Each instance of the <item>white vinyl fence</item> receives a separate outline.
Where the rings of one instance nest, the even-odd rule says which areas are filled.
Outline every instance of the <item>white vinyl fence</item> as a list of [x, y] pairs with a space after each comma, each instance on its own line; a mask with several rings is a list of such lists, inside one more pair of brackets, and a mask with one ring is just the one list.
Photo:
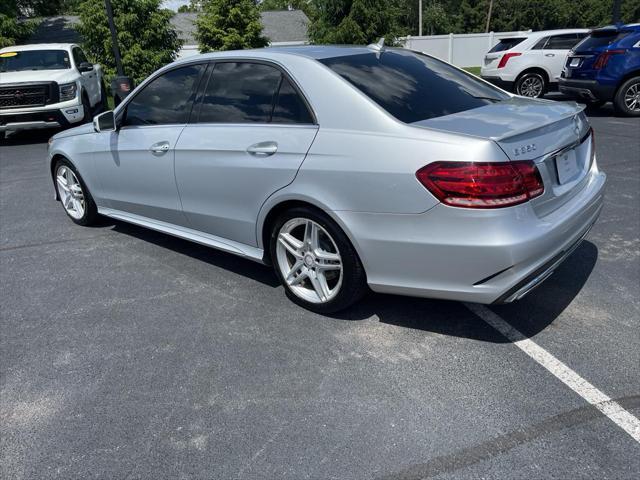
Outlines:
[[531, 32], [531, 30], [516, 32], [495, 32], [471, 34], [456, 34], [425, 36], [409, 36], [404, 39], [404, 47], [409, 49], [423, 52], [441, 59], [460, 67], [473, 67], [481, 66], [486, 53], [503, 38], [524, 35]]

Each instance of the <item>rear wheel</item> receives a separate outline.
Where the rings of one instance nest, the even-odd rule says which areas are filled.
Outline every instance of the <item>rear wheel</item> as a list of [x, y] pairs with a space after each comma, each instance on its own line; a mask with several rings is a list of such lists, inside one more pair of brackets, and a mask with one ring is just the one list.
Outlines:
[[320, 313], [332, 313], [346, 308], [360, 299], [367, 291], [365, 273], [359, 258], [343, 231], [324, 213], [305, 207], [297, 207], [286, 212], [278, 218], [272, 230], [270, 252], [276, 273], [284, 287], [287, 295], [293, 302], [309, 310]]
[[65, 212], [73, 222], [79, 225], [87, 226], [96, 222], [98, 215], [96, 206], [91, 195], [79, 174], [73, 165], [66, 160], [59, 160], [56, 164], [54, 172], [57, 192]]
[[618, 88], [613, 101], [614, 107], [617, 113], [627, 116], [640, 116], [640, 77], [634, 77], [626, 81]]
[[523, 74], [516, 80], [515, 89], [517, 94], [523, 96], [531, 98], [538, 98], [544, 95], [547, 87], [545, 78], [542, 74], [535, 72], [528, 72]]

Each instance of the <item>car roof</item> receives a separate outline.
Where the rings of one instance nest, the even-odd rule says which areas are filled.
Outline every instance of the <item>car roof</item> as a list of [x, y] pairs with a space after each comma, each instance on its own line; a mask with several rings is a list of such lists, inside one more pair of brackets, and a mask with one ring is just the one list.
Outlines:
[[[377, 52], [374, 48], [365, 46], [325, 45], [303, 45], [301, 46], [279, 46], [254, 49], [221, 51], [213, 52], [191, 56], [179, 60], [175, 63], [188, 63], [195, 60], [197, 61], [210, 60], [229, 58], [256, 58], [276, 60], [285, 56], [291, 56], [304, 57], [317, 60], [336, 57]], [[400, 49], [408, 52], [410, 50]], [[390, 48], [387, 50], [396, 50]]]
[[11, 52], [35, 50], [67, 50], [76, 45], [72, 43], [45, 43], [41, 44], [17, 45], [7, 47], [0, 49], [0, 52]]
[[530, 32], [526, 32], [521, 35], [514, 35], [510, 38], [518, 37], [517, 38], [525, 37], [530, 38], [535, 38], [553, 35], [558, 35], [574, 33], [586, 33], [590, 32], [590, 29], [585, 29], [583, 28], [579, 29], [564, 29], [550, 30]]

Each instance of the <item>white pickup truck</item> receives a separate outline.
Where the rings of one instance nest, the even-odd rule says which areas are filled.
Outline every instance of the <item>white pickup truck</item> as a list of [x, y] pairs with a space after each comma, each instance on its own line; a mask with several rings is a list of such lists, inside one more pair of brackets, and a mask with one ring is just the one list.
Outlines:
[[29, 129], [66, 127], [91, 121], [93, 114], [99, 107], [106, 106], [106, 93], [101, 66], [90, 64], [79, 46], [74, 44], [39, 44], [7, 47], [0, 50], [0, 139], [6, 132]]

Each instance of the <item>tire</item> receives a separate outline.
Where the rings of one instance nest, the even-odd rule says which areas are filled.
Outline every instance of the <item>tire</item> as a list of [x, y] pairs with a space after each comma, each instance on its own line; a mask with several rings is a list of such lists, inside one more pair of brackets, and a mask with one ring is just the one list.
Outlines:
[[618, 89], [613, 99], [613, 103], [615, 110], [619, 115], [636, 117], [640, 116], [640, 77], [634, 77], [625, 81]]
[[[356, 252], [344, 232], [324, 213], [316, 209], [304, 207], [296, 207], [285, 212], [276, 220], [271, 231], [270, 244], [270, 254], [276, 274], [284, 287], [287, 297], [295, 303], [310, 311], [326, 314], [332, 313], [345, 309], [360, 300], [368, 290], [364, 268]], [[317, 232], [315, 236], [309, 232]]]
[[84, 114], [84, 115], [83, 119], [81, 123], [84, 124], [89, 123], [93, 120], [93, 115], [90, 103], [88, 97], [83, 92], [82, 97], [82, 103]]
[[531, 98], [540, 98], [546, 93], [548, 86], [544, 75], [536, 72], [527, 72], [518, 77], [515, 83], [515, 92], [519, 95]]
[[100, 103], [100, 107], [99, 112], [104, 112], [108, 110], [107, 92], [105, 86], [103, 82], [101, 82], [101, 91], [100, 89], [101, 96]]
[[60, 159], [56, 164], [54, 168], [54, 179], [57, 193], [66, 214], [73, 222], [79, 225], [86, 226], [95, 224], [98, 218], [97, 208], [93, 199], [86, 185], [77, 170], [70, 162], [65, 159]]

